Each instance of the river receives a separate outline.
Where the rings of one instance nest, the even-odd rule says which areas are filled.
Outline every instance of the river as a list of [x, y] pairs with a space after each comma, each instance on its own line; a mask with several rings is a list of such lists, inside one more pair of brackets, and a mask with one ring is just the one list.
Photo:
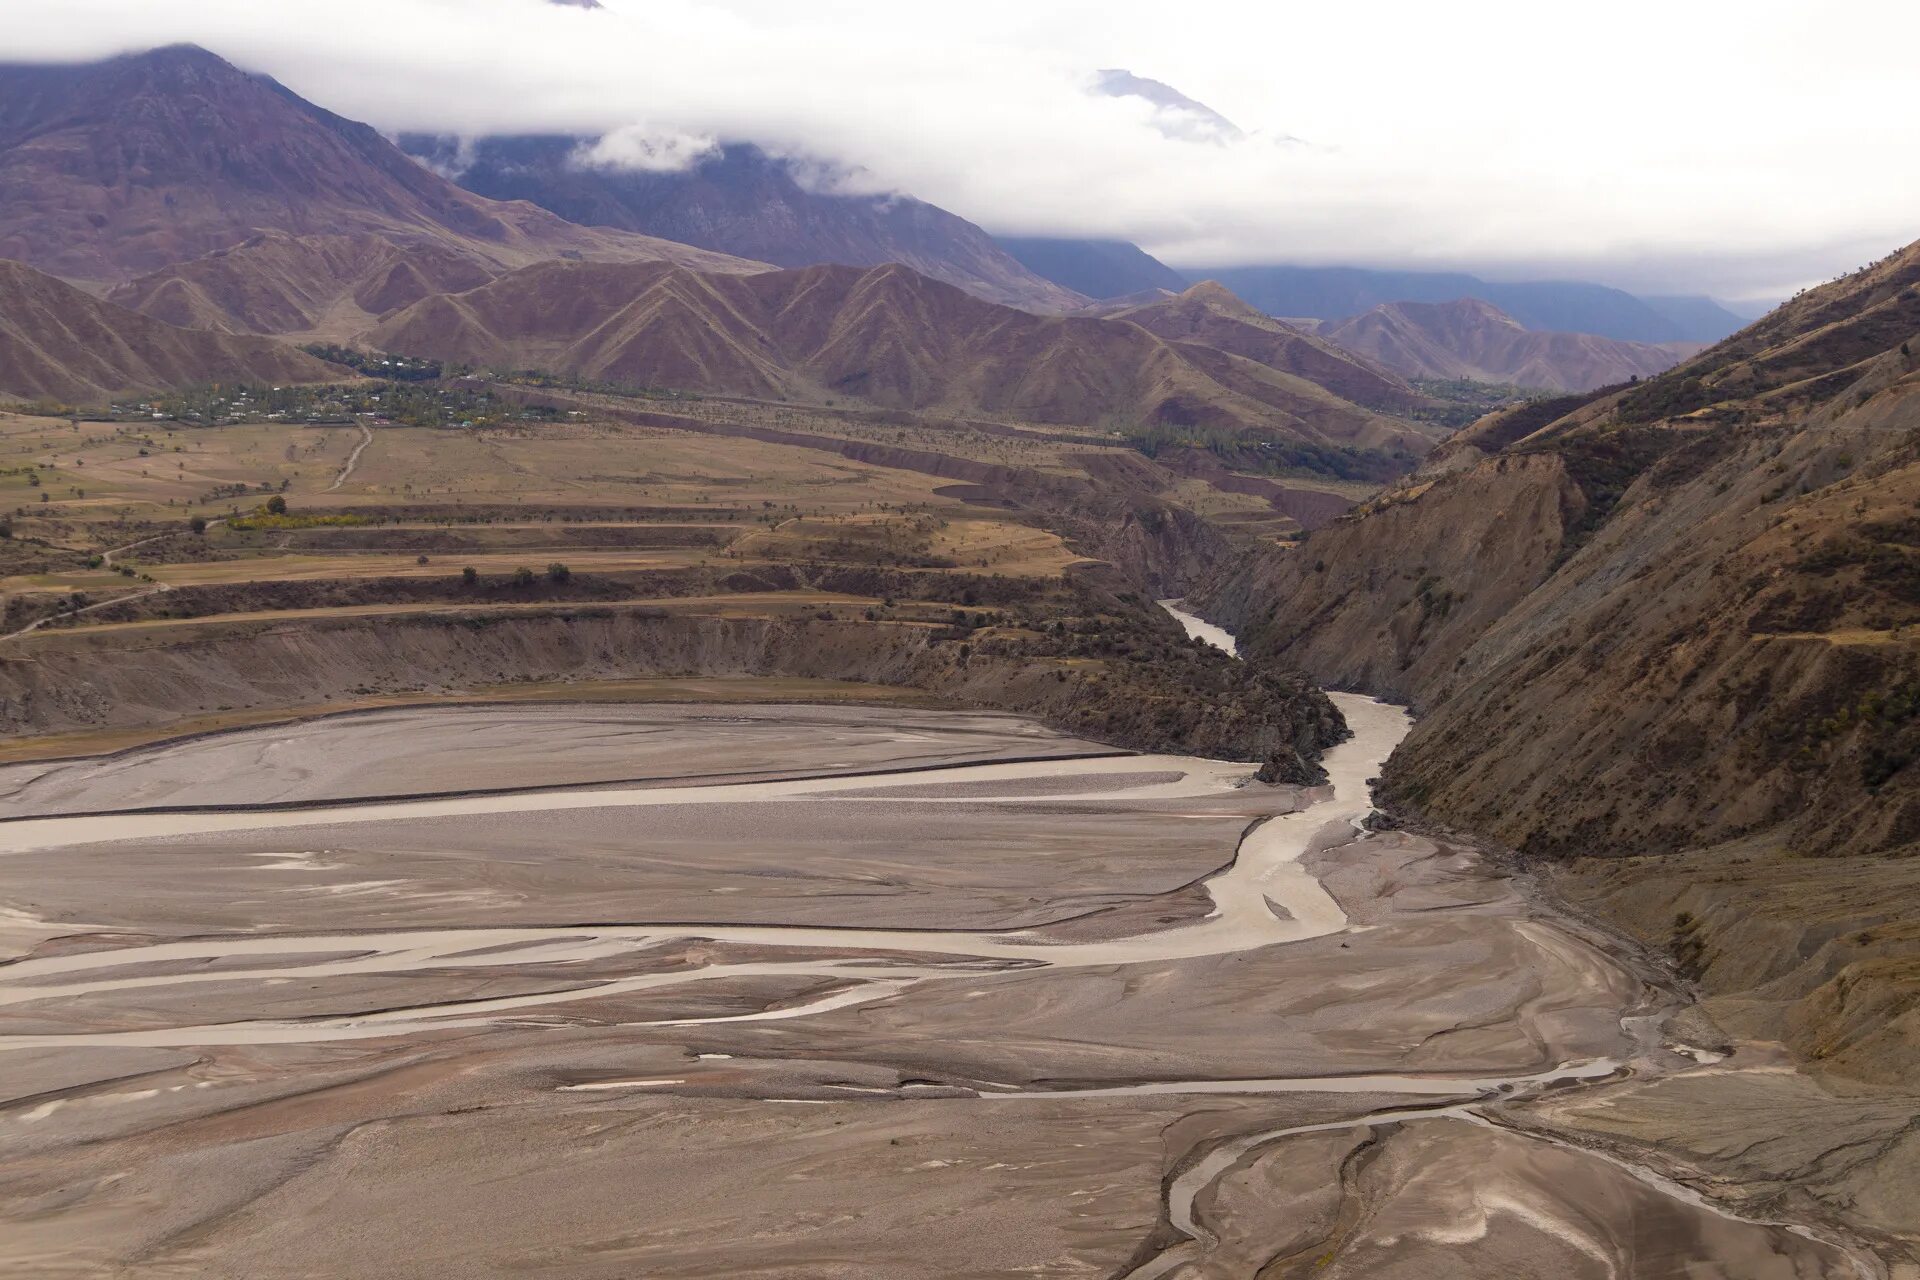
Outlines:
[[[402, 833], [409, 848], [482, 823], [605, 821], [639, 833], [678, 810], [778, 814], [767, 838], [868, 813], [988, 815], [1070, 825], [1094, 810], [1176, 823], [1250, 813], [1227, 862], [1164, 899], [1194, 903], [1136, 919], [1131, 899], [1032, 927], [971, 929], [786, 923], [510, 924], [303, 931], [224, 929], [145, 938], [124, 929], [0, 966], [0, 1061], [86, 1063], [87, 1055], [187, 1051], [218, 1071], [123, 1095], [85, 1083], [35, 1095], [23, 1121], [43, 1131], [103, 1099], [210, 1099], [284, 1052], [316, 1065], [343, 1053], [471, 1055], [472, 1072], [500, 1053], [546, 1063], [585, 1033], [597, 1047], [680, 1043], [687, 1051], [671, 1071], [566, 1073], [544, 1090], [550, 1106], [643, 1106], [715, 1086], [773, 1102], [954, 1106], [911, 1099], [929, 1082], [885, 1063], [912, 1048], [894, 1027], [923, 1018], [941, 1043], [1023, 1044], [1010, 997], [1038, 1002], [1049, 1056], [1092, 1049], [1085, 1069], [1005, 1082], [956, 1059], [937, 1086], [998, 1118], [1069, 1106], [1335, 1105], [1333, 1116], [1232, 1126], [1168, 1164], [1161, 1182], [1160, 1228], [1115, 1275], [1239, 1274], [1234, 1252], [1262, 1236], [1227, 1207], [1250, 1172], [1302, 1140], [1337, 1140], [1371, 1152], [1382, 1134], [1414, 1135], [1450, 1160], [1488, 1140], [1487, 1185], [1509, 1188], [1464, 1213], [1504, 1215], [1459, 1237], [1492, 1251], [1483, 1267], [1548, 1257], [1529, 1230], [1617, 1266], [1640, 1245], [1622, 1222], [1585, 1223], [1559, 1186], [1584, 1186], [1673, 1219], [1715, 1275], [1777, 1274], [1751, 1259], [1785, 1259], [1793, 1276], [1873, 1276], [1872, 1263], [1799, 1226], [1745, 1220], [1651, 1169], [1512, 1122], [1529, 1100], [1689, 1067], [1659, 1043], [1659, 1019], [1675, 1003], [1524, 904], [1476, 864], [1406, 837], [1368, 834], [1371, 780], [1410, 726], [1404, 710], [1355, 694], [1331, 693], [1353, 734], [1325, 755], [1328, 784], [1303, 792], [1248, 783], [1248, 765], [1155, 755], [958, 764], [842, 777], [512, 791], [444, 798], [23, 817], [0, 825], [12, 855], [42, 860], [216, 858], [235, 842], [283, 835], [304, 851], [248, 852], [295, 876], [331, 867], [325, 845]], [[1334, 1071], [1236, 1074], [1197, 1070], [1150, 1075], [1116, 1045], [1173, 1009], [1128, 1014], [1127, 994], [1180, 982], [1235, 983], [1222, 1007], [1250, 1020], [1254, 997], [1286, 987], [1289, 951], [1302, 957], [1291, 1019], [1350, 1017], [1325, 1042], [1355, 1046]], [[1351, 1237], [1326, 1258], [1383, 1274], [1434, 1235], [1429, 1226], [1365, 1235]], [[1503, 1070], [1451, 1069], [1426, 1044], [1454, 1038], [1462, 1065], [1507, 1054], [1481, 1028], [1516, 1025], [1532, 1061]], [[1361, 1040], [1401, 1016], [1413, 1027], [1402, 1070], [1369, 1068]], [[761, 987], [799, 994], [715, 1013], [671, 1007], [700, 993]], [[1355, 1187], [1341, 1194], [1366, 1215], [1443, 1194]], [[433, 995], [329, 1012], [328, 1001], [371, 1003], [354, 991], [431, 980]], [[1166, 601], [1187, 633], [1234, 653], [1232, 636]], [[792, 1063], [828, 1057], [847, 1065], [795, 1086]], [[83, 1129], [71, 1159], [111, 1158], [98, 1133]], [[668, 1002], [659, 1017], [608, 1016], [629, 1000]], [[293, 1017], [244, 1010], [305, 991]], [[543, 872], [535, 858], [514, 879], [537, 890]], [[90, 1019], [87, 1010], [126, 1005], [134, 1016]], [[523, 1064], [504, 1096], [526, 1104]], [[1113, 981], [1122, 980], [1119, 1021], [1108, 1021]], [[408, 882], [389, 878], [385, 893], [404, 903]], [[686, 1039], [726, 1035], [725, 1053]], [[1550, 1056], [1560, 1043], [1592, 1047], [1577, 1056]], [[1209, 1032], [1229, 1041], [1246, 1029], [1226, 1024]], [[839, 1029], [795, 1041], [813, 1025]], [[1394, 955], [1426, 957], [1396, 969]]]

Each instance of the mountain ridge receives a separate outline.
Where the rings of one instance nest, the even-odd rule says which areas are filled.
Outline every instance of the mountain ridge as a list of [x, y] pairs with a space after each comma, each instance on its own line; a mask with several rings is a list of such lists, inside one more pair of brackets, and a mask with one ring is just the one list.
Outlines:
[[896, 264], [864, 269], [829, 265], [750, 276], [709, 275], [656, 264], [548, 263], [511, 273], [464, 294], [431, 296], [391, 317], [364, 336], [371, 344], [404, 354], [557, 371], [595, 379], [692, 391], [821, 401], [845, 396], [883, 407], [1001, 413], [1041, 422], [1275, 430], [1315, 445], [1417, 456], [1431, 447], [1432, 435], [1416, 425], [1360, 407], [1300, 377], [1193, 343], [1169, 342], [1134, 324], [1084, 317], [1046, 317], [990, 303]]
[[1404, 377], [1506, 383], [1563, 392], [1575, 392], [1657, 375], [1697, 352], [1697, 345], [1684, 343], [1664, 344], [1630, 343], [1589, 334], [1532, 331], [1492, 304], [1474, 297], [1439, 303], [1397, 302], [1382, 304], [1356, 317], [1320, 326], [1320, 335], [1335, 345]]
[[343, 340], [365, 330], [382, 317], [434, 293], [457, 292], [480, 285], [500, 273], [490, 262], [437, 244], [401, 245], [377, 236], [292, 235], [266, 231], [236, 245], [138, 277], [110, 290], [107, 300], [173, 324], [221, 332], [295, 336], [323, 340]]
[[1398, 376], [1357, 352], [1259, 312], [1216, 281], [1202, 281], [1174, 295], [1116, 302], [1088, 309], [1087, 313], [1132, 322], [1167, 340], [1200, 343], [1312, 381], [1353, 402], [1387, 412], [1403, 413], [1426, 406], [1428, 400]]
[[[1615, 340], [1659, 343], [1677, 341], [1717, 342], [1743, 326], [1742, 319], [1707, 299], [1665, 299], [1661, 308], [1622, 290], [1581, 281], [1492, 282], [1466, 273], [1277, 265], [1225, 267], [1185, 272], [1191, 277], [1209, 274], [1259, 309], [1275, 316], [1341, 320], [1390, 302], [1444, 302], [1467, 296], [1491, 303], [1531, 330], [1590, 334]], [[1675, 309], [1680, 302], [1708, 304], [1719, 319], [1703, 329], [1682, 323]]]
[[827, 263], [862, 266], [899, 262], [991, 301], [1035, 310], [1062, 311], [1084, 304], [1087, 299], [1029, 270], [971, 222], [926, 202], [902, 195], [845, 195], [808, 189], [796, 178], [792, 166], [747, 143], [729, 144], [677, 171], [650, 171], [582, 160], [596, 139], [569, 135], [511, 135], [459, 140], [407, 133], [399, 142], [410, 154], [447, 172], [466, 189], [493, 199], [529, 201], [577, 224], [623, 229], [789, 268]]
[[114, 283], [240, 243], [266, 229], [298, 234], [377, 234], [402, 243], [438, 243], [506, 268], [557, 255], [671, 260], [712, 270], [758, 270], [765, 265], [625, 232], [578, 227], [531, 205], [489, 201], [456, 187], [408, 158], [372, 128], [317, 107], [268, 77], [251, 75], [197, 45], [177, 45], [89, 63], [0, 64], [0, 253], [74, 280]]
[[285, 383], [338, 381], [353, 378], [353, 373], [266, 338], [184, 329], [101, 300], [68, 283], [22, 263], [0, 260], [0, 394], [27, 400], [99, 401], [122, 392], [161, 390], [210, 381]]

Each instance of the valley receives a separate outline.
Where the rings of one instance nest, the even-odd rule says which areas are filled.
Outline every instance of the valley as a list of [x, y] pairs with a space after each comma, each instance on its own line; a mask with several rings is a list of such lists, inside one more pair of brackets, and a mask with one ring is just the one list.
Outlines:
[[[1552, 133], [1582, 107], [1561, 82], [1639, 57], [1589, 32], [1547, 58], [1487, 23], [1377, 22], [1419, 53], [1405, 66], [1370, 31], [1365, 99], [1324, 80], [1326, 54], [1257, 64], [1264, 13], [1158, 25], [1146, 48], [1213, 36], [1178, 72], [1240, 66], [1192, 95], [1112, 63], [1106, 36], [1147, 31], [1123, 5], [1092, 24], [895, 11], [508, 0], [449, 25], [432, 4], [261, 20], [78, 0], [91, 19], [22, 13], [19, 60], [0, 63], [0, 1272], [35, 1277], [1099, 1277], [1109, 1280], [1563, 1277], [1573, 1280], [1920, 1280], [1920, 243], [1884, 252], [1887, 178], [1831, 135], [1788, 200], [1773, 162], [1820, 133], [1817, 59], [1759, 71], [1770, 28], [1698, 65], [1652, 129], [1622, 100], [1583, 152]], [[1737, 145], [1702, 111], [1714, 85], [1752, 121]], [[1864, 64], [1837, 100], [1878, 92]]]

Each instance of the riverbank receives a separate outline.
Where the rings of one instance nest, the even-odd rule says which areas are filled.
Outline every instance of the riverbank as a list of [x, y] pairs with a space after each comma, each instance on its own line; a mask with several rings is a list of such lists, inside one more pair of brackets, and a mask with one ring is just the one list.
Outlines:
[[[0, 1111], [0, 1251], [19, 1270], [79, 1256], [78, 1274], [403, 1274], [417, 1255], [472, 1273], [731, 1275], [771, 1265], [879, 1277], [1037, 1271], [1248, 1275], [1285, 1255], [1333, 1275], [1636, 1273], [1675, 1255], [1713, 1275], [1855, 1276], [1850, 1250], [1766, 1221], [1746, 1221], [1667, 1182], [1633, 1137], [1563, 1117], [1637, 1114], [1608, 1092], [1761, 1077], [1761, 1067], [1705, 1066], [1660, 1037], [1658, 1015], [1675, 1003], [1645, 971], [1541, 911], [1524, 885], [1466, 852], [1404, 832], [1362, 834], [1370, 780], [1407, 726], [1397, 708], [1337, 694], [1353, 736], [1326, 753], [1331, 786], [1308, 791], [1248, 782], [1248, 767], [1187, 757], [1116, 755], [1013, 717], [847, 707], [414, 709], [230, 736], [15, 776], [0, 892], [24, 958], [0, 968], [0, 1048], [12, 1097]], [[400, 804], [370, 797], [504, 773], [528, 768], [521, 789]], [[150, 807], [172, 797], [173, 813], [60, 816], [60, 809]]]

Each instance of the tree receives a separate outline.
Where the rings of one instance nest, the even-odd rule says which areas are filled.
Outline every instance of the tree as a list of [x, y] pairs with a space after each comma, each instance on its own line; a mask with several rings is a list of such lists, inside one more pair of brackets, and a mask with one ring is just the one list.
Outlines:
[[205, 517], [196, 515], [189, 520], [190, 531], [196, 535], [204, 535], [208, 527], [208, 523]]
[[476, 585], [478, 581], [478, 573], [476, 568], [472, 566], [465, 566], [462, 571], [462, 578], [463, 584], [470, 587]]
[[558, 561], [548, 564], [546, 572], [548, 580], [556, 584], [565, 584], [570, 580], [571, 572], [568, 566]]
[[265, 510], [271, 515], [279, 516], [287, 514], [288, 505], [284, 497], [276, 494], [268, 499]]
[[522, 566], [516, 569], [513, 576], [513, 582], [516, 587], [526, 587], [531, 586], [535, 579], [535, 575], [530, 568]]

